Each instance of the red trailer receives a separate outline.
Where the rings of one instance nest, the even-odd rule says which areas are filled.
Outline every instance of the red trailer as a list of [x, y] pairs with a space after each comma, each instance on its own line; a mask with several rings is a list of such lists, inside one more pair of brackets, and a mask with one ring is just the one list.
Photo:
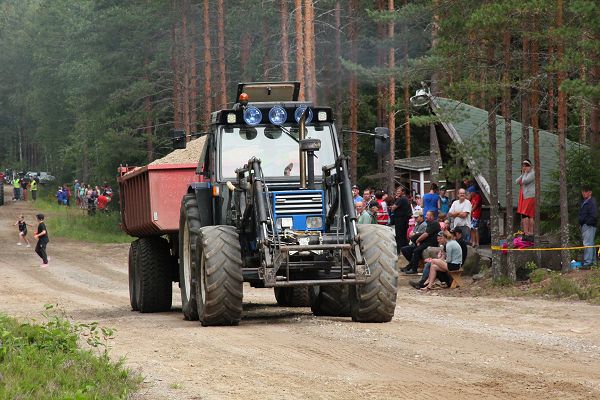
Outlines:
[[181, 200], [186, 193], [189, 186], [194, 182], [200, 181], [200, 177], [196, 173], [197, 163], [167, 164], [149, 165], [142, 167], [119, 167], [120, 175], [118, 179], [120, 194], [120, 207], [122, 223], [122, 228], [129, 236], [140, 237], [159, 236], [172, 233], [177, 233], [179, 229], [179, 217]]
[[180, 213], [182, 200], [191, 185], [203, 179], [196, 173], [197, 163], [166, 164], [152, 164], [142, 167], [119, 167], [118, 181], [120, 193], [120, 205], [122, 228], [128, 235], [139, 238], [131, 243], [129, 254], [129, 286], [131, 307], [134, 311], [149, 312], [167, 311], [171, 309], [172, 301], [172, 283], [179, 281], [179, 264], [178, 260], [179, 246]]

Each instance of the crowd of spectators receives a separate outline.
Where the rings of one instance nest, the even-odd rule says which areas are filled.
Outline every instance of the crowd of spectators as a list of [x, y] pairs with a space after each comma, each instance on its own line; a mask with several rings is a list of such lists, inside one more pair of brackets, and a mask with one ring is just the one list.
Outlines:
[[[466, 249], [467, 243], [474, 247], [479, 247], [479, 236], [478, 231], [482, 207], [482, 197], [477, 186], [466, 178], [455, 199], [449, 198], [445, 187], [439, 187], [434, 183], [430, 184], [429, 191], [422, 196], [417, 193], [409, 193], [406, 188], [399, 186], [393, 196], [381, 190], [364, 189], [361, 196], [359, 186], [353, 186], [352, 191], [359, 224], [377, 224], [389, 226], [395, 230], [397, 253], [408, 261], [408, 265], [400, 270], [407, 274], [416, 274], [421, 260], [425, 261], [425, 271], [420, 282], [412, 284], [417, 288], [428, 290], [436, 279], [449, 283], [450, 279], [446, 272], [460, 268], [466, 257]], [[429, 247], [440, 247], [444, 250], [436, 258], [423, 259], [423, 253]]]
[[112, 188], [106, 182], [101, 186], [81, 183], [76, 179], [71, 187], [66, 184], [59, 186], [55, 196], [59, 205], [69, 206], [73, 205], [71, 200], [74, 198], [76, 207], [82, 209], [87, 210], [89, 215], [95, 215], [96, 211], [103, 212], [110, 212], [109, 203], [111, 202], [113, 194]]

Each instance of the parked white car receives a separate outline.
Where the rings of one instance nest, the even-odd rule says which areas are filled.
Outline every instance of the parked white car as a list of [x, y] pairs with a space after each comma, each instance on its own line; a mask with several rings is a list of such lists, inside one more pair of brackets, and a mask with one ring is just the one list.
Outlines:
[[44, 184], [52, 182], [55, 180], [55, 177], [46, 172], [27, 172], [26, 176], [30, 178], [30, 179], [34, 179], [36, 178], [38, 179], [40, 184]]

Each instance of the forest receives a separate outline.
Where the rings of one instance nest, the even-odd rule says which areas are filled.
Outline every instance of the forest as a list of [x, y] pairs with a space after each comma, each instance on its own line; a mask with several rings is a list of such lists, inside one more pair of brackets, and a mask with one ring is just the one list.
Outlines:
[[[66, 182], [78, 178], [86, 182], [114, 179], [118, 164], [141, 165], [171, 152], [171, 133], [181, 129], [189, 135], [208, 130], [210, 112], [233, 104], [237, 82], [260, 81], [301, 81], [301, 98], [333, 107], [344, 150], [350, 157], [350, 173], [362, 183], [391, 187], [393, 182], [365, 180], [365, 176], [385, 175], [385, 160], [430, 154], [429, 126], [432, 117], [415, 114], [408, 103], [411, 96], [425, 84], [434, 96], [446, 97], [487, 110], [492, 164], [495, 160], [496, 140], [496, 117], [520, 121], [526, 128], [519, 132], [505, 132], [507, 147], [517, 134], [536, 149], [537, 132], [542, 128], [558, 136], [557, 160], [561, 213], [566, 213], [568, 160], [565, 139], [600, 148], [600, 6], [593, 0], [252, 0], [243, 2], [227, 0], [0, 0], [0, 168], [48, 171]], [[377, 125], [390, 128], [390, 154], [375, 155], [371, 137], [361, 137], [357, 132], [372, 132]], [[498, 198], [492, 175], [492, 210]], [[534, 158], [527, 146], [522, 147], [522, 156]]]

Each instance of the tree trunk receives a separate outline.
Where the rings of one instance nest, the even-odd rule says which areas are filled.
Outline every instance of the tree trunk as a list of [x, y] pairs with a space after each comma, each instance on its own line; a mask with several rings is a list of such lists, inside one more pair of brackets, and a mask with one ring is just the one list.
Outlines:
[[[350, 172], [352, 183], [357, 183], [357, 168], [358, 146], [358, 139], [356, 131], [358, 130], [358, 90], [357, 77], [355, 72], [351, 71], [349, 82], [349, 99], [350, 103], [349, 118], [349, 128], [351, 132], [350, 153]], [[358, 6], [358, 0], [350, 0], [349, 6], [350, 22], [348, 33], [348, 37], [350, 48], [349, 54], [351, 63], [357, 63], [358, 59], [358, 50], [357, 46], [358, 32], [357, 16]]]
[[[435, 123], [431, 122], [429, 127], [430, 135], [430, 182], [433, 183], [438, 184], [439, 180], [439, 175], [440, 153], [436, 127], [435, 128]], [[431, 46], [432, 50], [437, 47], [440, 22], [439, 5], [439, 0], [434, 0], [434, 11], [432, 29], [432, 37]], [[437, 90], [438, 71], [434, 70], [431, 79], [431, 92], [433, 96], [437, 95]]]
[[[172, 79], [172, 87], [173, 95], [172, 93], [173, 109], [173, 127], [176, 131], [182, 129], [180, 94], [180, 76], [179, 53], [178, 51], [179, 47], [179, 43], [176, 25], [178, 24], [174, 20], [171, 30], [171, 57]], [[177, 11], [175, 0], [173, 3], [173, 10]]]
[[529, 89], [523, 86], [529, 77], [528, 65], [529, 65], [529, 37], [523, 37], [523, 56], [522, 69], [523, 73], [521, 95], [521, 122], [522, 126], [521, 139], [521, 160], [528, 159], [529, 157]]
[[190, 6], [189, 12], [192, 16], [189, 23], [189, 28], [191, 40], [188, 40], [189, 48], [190, 85], [190, 126], [191, 132], [196, 132], [198, 129], [197, 123], [198, 119], [197, 107], [198, 89], [196, 50], [196, 29], [195, 16]]
[[[388, 193], [393, 193], [395, 185], [395, 105], [396, 101], [395, 96], [395, 74], [392, 72], [395, 67], [395, 49], [393, 44], [395, 23], [393, 21], [388, 23], [388, 37], [390, 47], [388, 51], [388, 67], [390, 70], [390, 75], [388, 79], [388, 93], [389, 97], [388, 112], [388, 122], [390, 146], [388, 160], [389, 160], [388, 171], [388, 184], [387, 182]], [[388, 10], [392, 16], [394, 12], [394, 0], [388, 0]]]
[[315, 104], [318, 104], [316, 85], [316, 75], [315, 52], [314, 20], [314, 9], [313, 0], [304, 0], [305, 15], [304, 22], [305, 65], [306, 93], [309, 100]]
[[[409, 56], [408, 49], [408, 33], [407, 24], [403, 24], [403, 62], [404, 66], [403, 93], [404, 119], [405, 147], [405, 158], [411, 158], [411, 136], [410, 113], [410, 85], [407, 72], [408, 70], [408, 60]], [[404, 0], [404, 5], [408, 5], [408, 0]]]
[[342, 28], [341, 23], [341, 1], [336, 1], [334, 14], [335, 24], [335, 59], [336, 81], [336, 99], [335, 103], [336, 127], [337, 127], [340, 145], [343, 151], [345, 141], [344, 140], [345, 136], [342, 131], [343, 127], [343, 99], [342, 76], [341, 51], [341, 32]]
[[[488, 120], [489, 160], [490, 212], [491, 230], [491, 242], [495, 245], [499, 243], [499, 219], [498, 196], [497, 158], [496, 116], [496, 100], [493, 94], [487, 94], [488, 100], [487, 111], [488, 109]], [[494, 279], [499, 279], [502, 275], [502, 267], [499, 252], [494, 251], [492, 254], [492, 274]], [[494, 71], [494, 53], [493, 42], [489, 42], [487, 52], [488, 67], [490, 71]], [[493, 76], [486, 77], [492, 82]], [[514, 280], [514, 278], [510, 277], [508, 278]]]
[[[590, 145], [595, 149], [600, 149], [600, 97], [592, 98], [592, 106], [590, 114]], [[597, 53], [591, 57], [594, 62], [590, 72], [590, 81], [592, 85], [597, 85], [600, 81], [600, 61]]]
[[190, 79], [189, 56], [189, 43], [187, 19], [188, 15], [187, 11], [189, 7], [189, 0], [185, 0], [182, 4], [181, 17], [181, 47], [183, 51], [182, 61], [183, 59], [183, 79], [182, 86], [183, 108], [183, 128], [185, 131], [186, 141], [190, 140], [191, 129], [190, 120]]
[[[566, 154], [566, 134], [567, 114], [566, 93], [562, 90], [561, 85], [566, 78], [566, 72], [563, 65], [564, 47], [563, 39], [557, 36], [557, 62], [560, 65], [557, 78], [558, 98], [558, 135], [559, 157], [559, 184], [560, 202], [561, 244], [564, 249], [569, 246], [569, 220], [568, 215], [567, 180], [566, 171], [567, 167]], [[563, 23], [563, 0], [557, 0], [557, 11], [556, 26], [557, 30], [561, 30]], [[569, 251], [563, 250], [561, 254], [562, 272], [568, 272], [569, 268]]]
[[[587, 144], [587, 111], [585, 105], [585, 101], [581, 100], [579, 103], [579, 143], [583, 144]], [[584, 64], [581, 64], [579, 68], [579, 77], [582, 82], [586, 82], [586, 68]]]
[[[502, 81], [503, 85], [502, 94], [502, 113], [505, 125], [505, 163], [506, 167], [505, 180], [506, 194], [505, 198], [506, 208], [506, 236], [509, 238], [514, 229], [514, 225], [513, 218], [514, 214], [513, 205], [513, 193], [512, 189], [513, 185], [512, 164], [513, 166], [512, 147], [512, 123], [510, 111], [511, 93], [510, 65], [511, 61], [511, 33], [507, 28], [503, 34], [503, 76]], [[507, 275], [511, 280], [516, 277], [516, 269], [514, 261], [514, 252], [508, 252], [506, 256], [507, 263], [506, 268]]]
[[250, 59], [251, 51], [252, 40], [251, 36], [249, 32], [246, 32], [242, 35], [240, 47], [241, 45], [240, 60], [240, 66], [242, 74], [242, 81], [247, 82], [251, 80], [251, 77], [248, 70], [248, 64]]
[[210, 124], [210, 120], [212, 109], [212, 90], [211, 86], [212, 76], [211, 60], [212, 62], [211, 49], [210, 22], [210, 8], [209, 6], [210, 0], [204, 0], [203, 7], [203, 43], [204, 47], [203, 58], [203, 75], [204, 83], [203, 87], [204, 95], [203, 125], [205, 130], [208, 130]]
[[[530, 71], [533, 78], [530, 109], [531, 110], [530, 119], [533, 131], [534, 168], [535, 180], [535, 203], [536, 201], [534, 231], [535, 239], [535, 243], [539, 243], [541, 231], [540, 226], [541, 221], [540, 217], [541, 199], [541, 176], [540, 153], [539, 126], [539, 109], [540, 109], [538, 76], [539, 72], [539, 44], [537, 39], [534, 39], [531, 44], [531, 66]], [[542, 263], [541, 251], [536, 251], [536, 263], [540, 268]], [[533, 29], [535, 32], [538, 19], [536, 14], [533, 21]]]
[[227, 82], [226, 75], [225, 52], [225, 40], [224, 27], [225, 23], [224, 0], [217, 0], [217, 20], [216, 18], [217, 29], [218, 61], [217, 59], [218, 69], [219, 99], [217, 108], [221, 109], [227, 106]]
[[304, 50], [303, 29], [302, 0], [294, 0], [295, 14], [295, 30], [296, 52], [296, 80], [300, 83], [299, 100], [304, 102], [305, 98], [304, 61]]
[[282, 63], [282, 77], [283, 81], [289, 81], [289, 51], [288, 34], [289, 26], [288, 11], [287, 0], [280, 0], [280, 13], [281, 35], [281, 41]]
[[[547, 123], [548, 125], [548, 129], [551, 133], [555, 131], [555, 97], [554, 74], [550, 73], [548, 76], [548, 119]], [[554, 46], [551, 45], [548, 50], [549, 56], [549, 63], [554, 63]]]

